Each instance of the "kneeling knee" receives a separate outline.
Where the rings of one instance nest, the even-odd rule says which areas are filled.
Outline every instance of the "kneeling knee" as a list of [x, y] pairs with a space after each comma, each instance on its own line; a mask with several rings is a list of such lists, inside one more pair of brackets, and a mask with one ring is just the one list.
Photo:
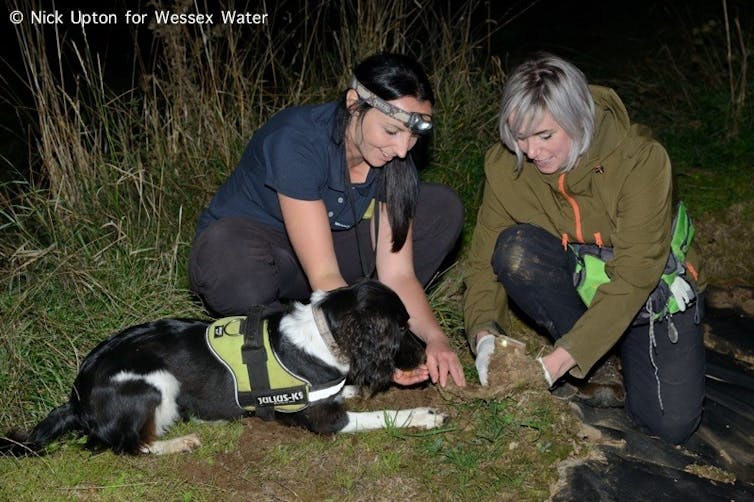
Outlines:
[[524, 264], [526, 253], [526, 232], [523, 225], [517, 225], [503, 230], [499, 235], [494, 249], [491, 262], [495, 273], [500, 280], [506, 277], [513, 277], [519, 274]]
[[652, 433], [667, 442], [673, 444], [680, 444], [688, 440], [698, 427], [701, 420], [701, 411], [699, 414], [690, 418], [684, 417], [669, 418], [663, 417], [657, 426], [651, 429]]

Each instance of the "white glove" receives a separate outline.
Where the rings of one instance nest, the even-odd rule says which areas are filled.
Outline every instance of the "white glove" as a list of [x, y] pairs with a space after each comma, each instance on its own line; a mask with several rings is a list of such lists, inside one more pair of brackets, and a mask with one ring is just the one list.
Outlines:
[[540, 365], [542, 368], [545, 380], [547, 381], [548, 387], [548, 389], [552, 387], [554, 382], [553, 382], [552, 378], [543, 361], [543, 357], [538, 357], [536, 360]]
[[670, 286], [670, 290], [681, 312], [685, 311], [688, 305], [695, 296], [693, 289], [686, 280], [679, 276], [678, 275]]
[[491, 334], [486, 334], [477, 341], [476, 351], [477, 355], [475, 360], [475, 364], [480, 382], [482, 386], [488, 386], [488, 376], [490, 360], [495, 348], [495, 336]]

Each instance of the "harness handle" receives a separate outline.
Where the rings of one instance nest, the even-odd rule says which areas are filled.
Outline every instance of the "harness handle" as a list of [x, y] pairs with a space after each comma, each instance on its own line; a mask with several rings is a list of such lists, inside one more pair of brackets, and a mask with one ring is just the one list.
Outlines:
[[[265, 349], [263, 337], [263, 315], [264, 307], [259, 305], [250, 307], [246, 318], [241, 325], [241, 331], [244, 336], [244, 342], [241, 349], [242, 359], [248, 370], [250, 383], [252, 381], [255, 390], [270, 391], [270, 384], [267, 369], [267, 353]], [[274, 416], [274, 408], [270, 407], [255, 406], [255, 415], [265, 420], [272, 420]]]

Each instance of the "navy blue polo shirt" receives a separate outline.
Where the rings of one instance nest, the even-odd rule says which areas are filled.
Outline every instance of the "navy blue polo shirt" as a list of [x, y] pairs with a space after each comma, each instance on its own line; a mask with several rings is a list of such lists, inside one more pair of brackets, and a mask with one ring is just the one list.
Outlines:
[[[343, 140], [334, 129], [338, 103], [332, 103], [294, 107], [282, 111], [274, 116], [255, 133], [248, 144], [238, 165], [220, 188], [200, 217], [197, 229], [197, 236], [212, 222], [227, 217], [248, 217], [284, 231], [284, 225], [277, 193], [299, 200], [323, 200], [329, 217], [330, 226], [333, 231], [349, 229], [361, 219], [372, 199], [377, 196], [379, 186], [377, 170], [371, 168], [364, 183], [352, 185], [352, 197], [346, 194], [345, 165], [345, 149]], [[354, 212], [349, 205], [352, 198], [355, 208]]]

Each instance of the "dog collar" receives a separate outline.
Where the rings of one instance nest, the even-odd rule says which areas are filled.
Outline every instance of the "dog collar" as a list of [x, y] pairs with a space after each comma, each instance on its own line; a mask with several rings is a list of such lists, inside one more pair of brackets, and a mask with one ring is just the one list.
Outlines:
[[339, 362], [347, 363], [340, 348], [334, 338], [331, 332], [323, 311], [318, 305], [312, 305], [312, 312], [317, 329], [327, 348]]
[[310, 402], [313, 402], [329, 398], [338, 394], [342, 390], [345, 385], [346, 379], [343, 378], [327, 384], [323, 387], [317, 386], [313, 386], [310, 388], [318, 390], [310, 390], [308, 396]]

